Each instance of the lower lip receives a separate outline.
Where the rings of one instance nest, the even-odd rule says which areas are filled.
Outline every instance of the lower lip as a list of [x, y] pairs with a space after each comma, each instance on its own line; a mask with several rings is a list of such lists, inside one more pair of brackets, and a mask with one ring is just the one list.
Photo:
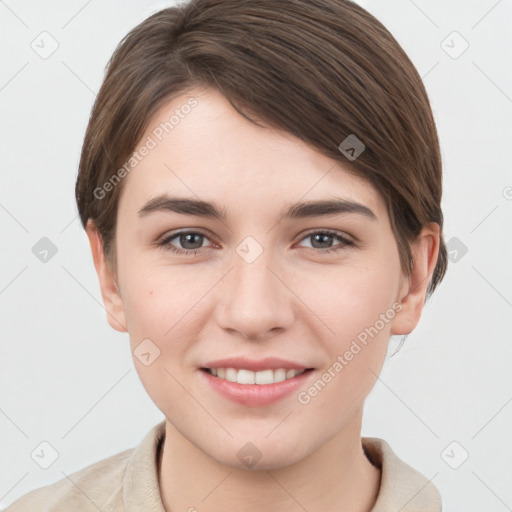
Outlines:
[[234, 382], [230, 382], [212, 375], [206, 371], [200, 369], [200, 372], [207, 380], [210, 386], [221, 395], [237, 403], [251, 407], [254, 406], [265, 406], [276, 402], [288, 395], [304, 384], [305, 379], [309, 377], [313, 370], [307, 370], [298, 376], [276, 383], [263, 385], [253, 384], [241, 384]]

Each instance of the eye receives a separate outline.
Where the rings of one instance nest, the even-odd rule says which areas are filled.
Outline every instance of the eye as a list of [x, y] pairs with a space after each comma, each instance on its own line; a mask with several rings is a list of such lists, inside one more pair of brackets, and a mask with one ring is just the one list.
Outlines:
[[[209, 239], [206, 235], [200, 232], [192, 231], [184, 231], [171, 234], [157, 243], [158, 246], [167, 251], [172, 251], [173, 253], [185, 255], [196, 255], [203, 247], [204, 241]], [[317, 230], [306, 235], [302, 240], [311, 239], [312, 245], [308, 248], [317, 253], [330, 253], [339, 251], [346, 247], [356, 245], [349, 238], [337, 232], [333, 232], [329, 230]], [[337, 240], [338, 244], [333, 247], [332, 243]], [[176, 247], [177, 242], [182, 247]]]
[[[355, 246], [354, 242], [347, 237], [339, 233], [328, 230], [319, 230], [314, 232], [311, 232], [301, 239], [304, 240], [311, 239], [312, 243], [311, 249], [315, 251], [313, 252], [327, 253], [339, 251], [348, 246]], [[337, 239], [339, 243], [333, 247], [332, 244]]]
[[[184, 232], [175, 233], [166, 237], [157, 243], [158, 246], [167, 251], [171, 251], [178, 254], [195, 255], [203, 246], [203, 242], [208, 239], [207, 236], [199, 232], [191, 231], [182, 231]], [[176, 239], [183, 248], [175, 247], [171, 241]]]

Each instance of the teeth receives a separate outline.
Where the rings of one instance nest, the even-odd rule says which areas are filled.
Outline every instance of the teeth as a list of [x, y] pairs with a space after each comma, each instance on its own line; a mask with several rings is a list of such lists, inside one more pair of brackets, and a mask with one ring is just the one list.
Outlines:
[[288, 370], [286, 373], [286, 379], [293, 378], [295, 375], [295, 370]]
[[255, 373], [253, 371], [254, 377], [255, 383], [261, 385], [268, 384], [272, 384], [274, 381], [274, 374], [273, 370], [269, 369], [269, 370], [260, 371]]
[[274, 370], [270, 369], [255, 372], [245, 369], [238, 370], [234, 368], [212, 368], [207, 370], [213, 375], [230, 382], [235, 382], [241, 384], [252, 384], [265, 385], [280, 382], [294, 377], [303, 373], [306, 370], [287, 370], [282, 368]]
[[225, 379], [230, 382], [237, 382], [237, 370], [233, 368], [227, 368], [226, 370]]
[[243, 369], [240, 369], [239, 371], [238, 369], [236, 381], [237, 382], [241, 384], [254, 384], [255, 382], [255, 372]]
[[285, 380], [286, 378], [286, 370], [284, 369], [278, 369], [274, 370], [274, 382], [280, 382]]

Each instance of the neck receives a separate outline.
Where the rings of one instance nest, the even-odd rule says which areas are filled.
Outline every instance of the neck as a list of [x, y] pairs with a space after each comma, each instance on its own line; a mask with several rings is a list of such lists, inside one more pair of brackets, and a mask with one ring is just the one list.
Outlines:
[[356, 418], [355, 425], [349, 425], [317, 450], [301, 460], [289, 466], [270, 470], [257, 470], [241, 469], [228, 466], [210, 457], [185, 438], [166, 420], [165, 440], [160, 454], [159, 479], [163, 504], [167, 511], [213, 512], [242, 509], [246, 512], [297, 510], [331, 512], [370, 512], [376, 500], [380, 485], [380, 470], [371, 464], [363, 452], [360, 435], [360, 418]]

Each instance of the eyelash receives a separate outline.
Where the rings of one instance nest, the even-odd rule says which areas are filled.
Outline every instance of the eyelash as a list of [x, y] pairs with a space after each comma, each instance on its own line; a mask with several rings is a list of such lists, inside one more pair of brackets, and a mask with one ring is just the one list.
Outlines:
[[[300, 241], [301, 241], [319, 234], [327, 235], [331, 235], [338, 239], [341, 243], [336, 247], [332, 248], [318, 249], [310, 247], [305, 247], [308, 249], [318, 254], [334, 253], [339, 251], [346, 247], [355, 246], [355, 243], [337, 232], [326, 230], [316, 230], [318, 231], [311, 232], [304, 236]], [[180, 236], [191, 234], [199, 235], [208, 238], [205, 234], [195, 231], [182, 231], [171, 235], [158, 242], [157, 245], [166, 251], [170, 251], [177, 254], [184, 255], [196, 255], [203, 248], [195, 249], [190, 249], [190, 250], [173, 247], [170, 243], [170, 241]]]

